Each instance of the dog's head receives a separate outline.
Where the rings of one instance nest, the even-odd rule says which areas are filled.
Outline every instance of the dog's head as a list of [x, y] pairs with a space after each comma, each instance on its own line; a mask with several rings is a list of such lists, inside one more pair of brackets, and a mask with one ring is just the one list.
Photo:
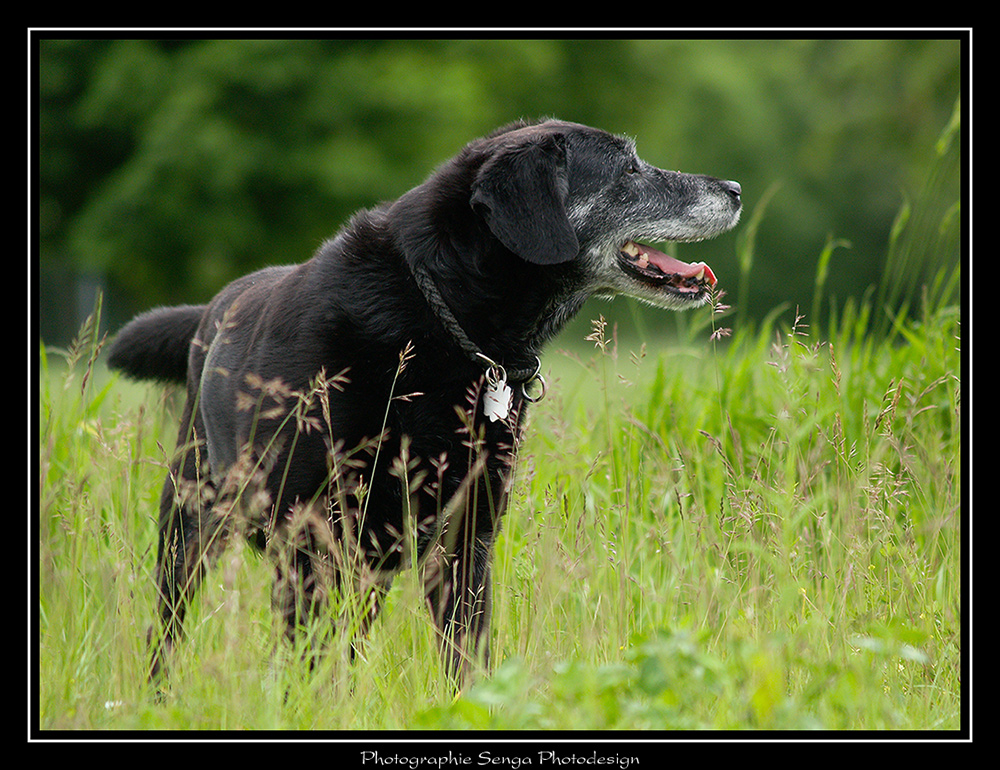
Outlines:
[[734, 182], [658, 169], [637, 157], [634, 141], [586, 126], [558, 121], [548, 121], [537, 124], [514, 124], [469, 147], [484, 158], [472, 183], [471, 203], [496, 238], [511, 251], [527, 261], [544, 266], [577, 261], [586, 277], [588, 292], [596, 294], [626, 293], [661, 307], [680, 309], [703, 304], [716, 279], [708, 265], [684, 263], [646, 245], [641, 241], [694, 241], [710, 238], [735, 226], [741, 211], [740, 186]]

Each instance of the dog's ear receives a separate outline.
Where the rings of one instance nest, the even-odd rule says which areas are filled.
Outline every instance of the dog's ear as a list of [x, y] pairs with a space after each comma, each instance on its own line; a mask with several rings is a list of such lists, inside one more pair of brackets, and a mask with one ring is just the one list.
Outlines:
[[568, 192], [566, 147], [564, 137], [555, 133], [532, 137], [515, 145], [500, 146], [482, 166], [472, 188], [471, 205], [485, 220], [491, 231], [503, 245], [529, 262], [546, 265], [570, 261], [579, 251], [578, 241], [566, 213], [565, 204]]

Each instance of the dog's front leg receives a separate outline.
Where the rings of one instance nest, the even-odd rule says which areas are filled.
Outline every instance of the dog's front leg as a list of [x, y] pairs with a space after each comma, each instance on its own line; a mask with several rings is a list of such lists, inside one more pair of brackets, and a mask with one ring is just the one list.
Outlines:
[[477, 538], [470, 543], [464, 543], [450, 554], [441, 554], [435, 568], [428, 571], [426, 581], [427, 599], [439, 633], [439, 642], [446, 670], [458, 687], [462, 686], [476, 665], [487, 665], [489, 656], [489, 643], [488, 634], [491, 610], [491, 545]]

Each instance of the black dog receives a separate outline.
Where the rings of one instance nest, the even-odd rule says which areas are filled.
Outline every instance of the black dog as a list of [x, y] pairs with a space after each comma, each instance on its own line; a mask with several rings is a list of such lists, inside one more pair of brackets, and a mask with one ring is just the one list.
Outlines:
[[278, 557], [273, 603], [284, 616], [289, 637], [314, 616], [335, 591], [354, 591], [364, 598], [351, 633], [363, 632], [394, 572], [410, 563], [423, 565], [429, 602], [449, 672], [459, 678], [488, 652], [491, 550], [500, 525], [525, 403], [540, 396], [539, 351], [592, 294], [626, 293], [675, 310], [703, 304], [715, 279], [707, 265], [686, 264], [641, 244], [637, 240], [700, 240], [734, 227], [741, 209], [738, 183], [656, 169], [638, 158], [632, 141], [583, 125], [554, 121], [512, 124], [470, 144], [423, 183], [393, 202], [359, 213], [307, 263], [262, 270], [231, 283], [208, 305], [155, 309], [132, 320], [113, 342], [109, 364], [133, 377], [186, 382], [187, 396], [175, 459], [162, 493], [157, 571], [163, 637], [153, 648], [153, 677], [179, 633], [186, 605], [203, 574], [235, 530]]

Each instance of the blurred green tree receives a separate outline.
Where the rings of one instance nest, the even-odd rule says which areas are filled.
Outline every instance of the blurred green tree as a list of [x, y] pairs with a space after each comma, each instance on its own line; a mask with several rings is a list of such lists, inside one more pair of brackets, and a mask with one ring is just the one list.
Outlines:
[[[842, 297], [858, 293], [880, 277], [893, 221], [905, 198], [919, 198], [933, 161], [934, 148], [962, 86], [961, 47], [957, 40], [409, 40], [101, 40], [37, 39], [37, 199], [40, 332], [50, 343], [65, 340], [79, 323], [73, 300], [81, 277], [96, 279], [107, 288], [112, 326], [152, 304], [204, 301], [230, 279], [264, 264], [303, 261], [358, 208], [404, 193], [470, 139], [515, 118], [553, 115], [636, 136], [642, 156], [656, 165], [738, 179], [749, 210], [775, 181], [781, 184], [759, 226], [748, 304], [752, 315], [785, 301], [810, 306], [817, 258], [831, 235], [853, 244], [833, 256], [826, 290]], [[724, 285], [736, 286], [735, 236], [691, 247], [690, 259], [708, 260]], [[950, 207], [959, 198], [959, 163], [933, 185], [933, 207]]]

